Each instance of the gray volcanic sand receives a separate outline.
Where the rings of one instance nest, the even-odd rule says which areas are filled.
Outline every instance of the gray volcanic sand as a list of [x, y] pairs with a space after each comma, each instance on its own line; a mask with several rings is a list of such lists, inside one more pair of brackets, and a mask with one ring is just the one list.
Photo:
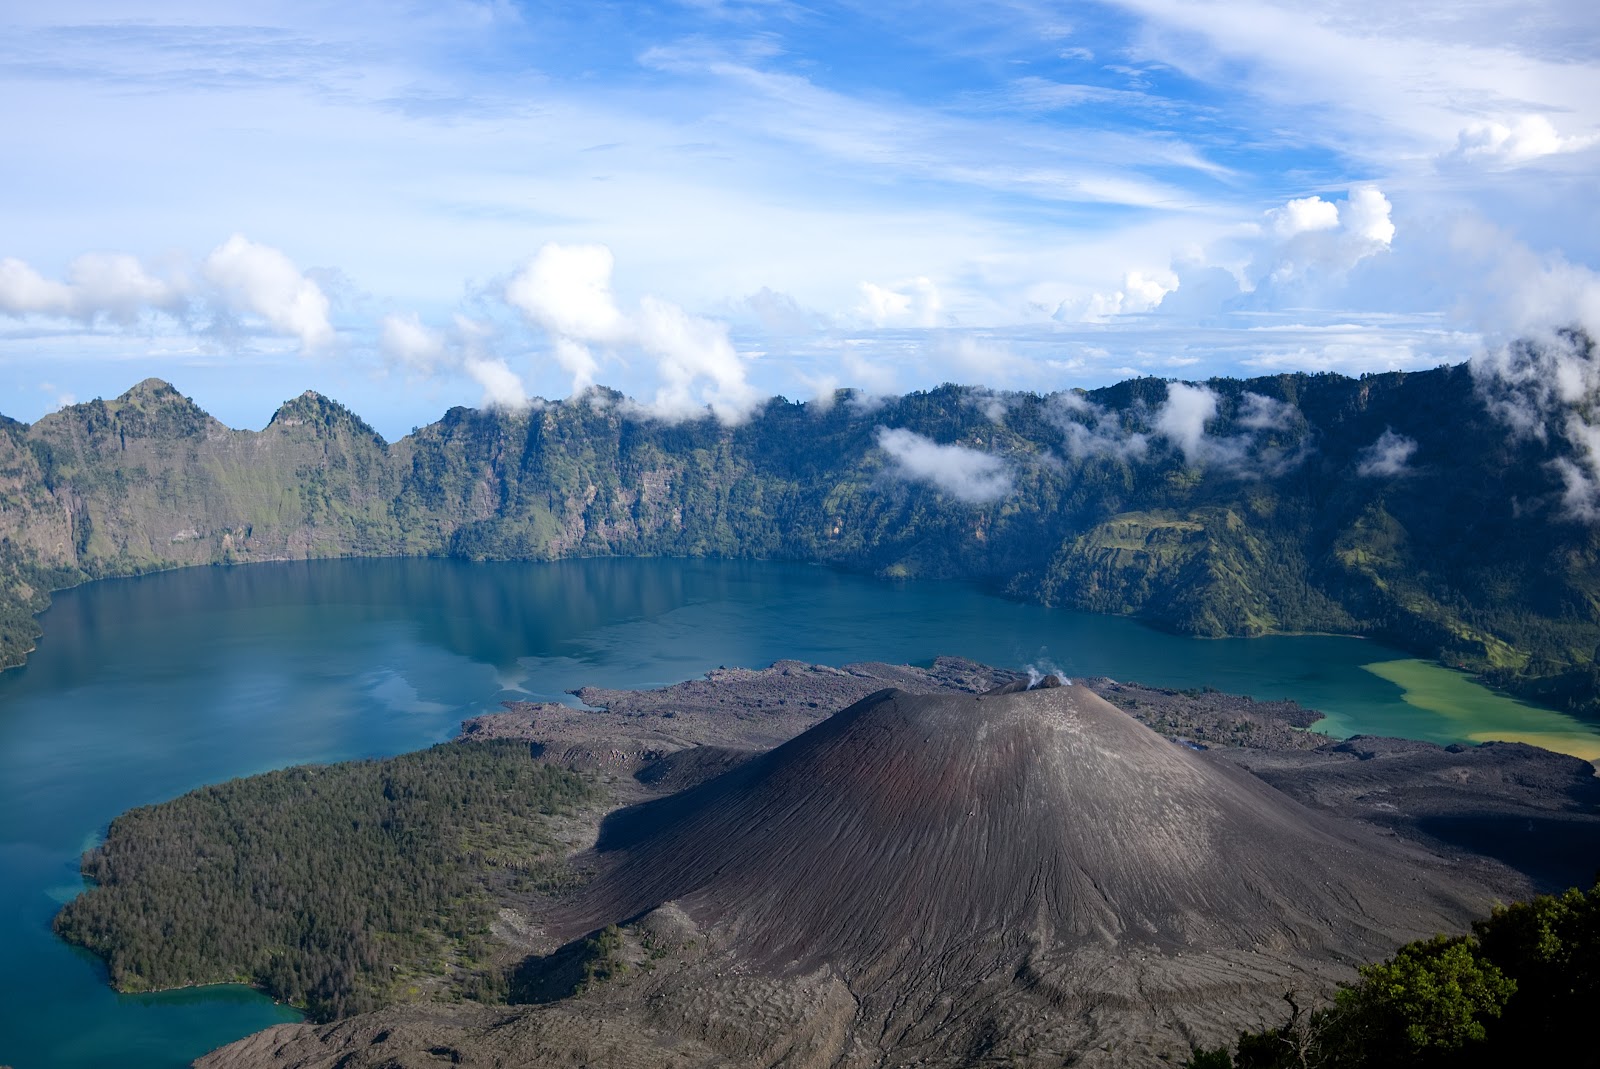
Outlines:
[[602, 825], [597, 853], [614, 859], [569, 915], [580, 931], [639, 914], [676, 899], [693, 915], [735, 918], [755, 936], [745, 950], [766, 964], [803, 971], [822, 962], [870, 964], [904, 943], [933, 951], [958, 943], [1022, 937], [1051, 944], [1138, 941], [1156, 946], [1325, 947], [1362, 958], [1398, 931], [1433, 931], [1458, 917], [1462, 901], [1423, 876], [1422, 856], [1335, 825], [1244, 774], [1157, 735], [1083, 687], [986, 696], [912, 695], [894, 689], [867, 697], [792, 741], [698, 788], [616, 813]]
[[1489, 896], [1422, 852], [1311, 812], [1244, 773], [1157, 735], [1083, 687], [988, 696], [916, 696], [893, 690], [873, 695], [774, 751], [687, 792], [616, 813], [603, 824], [597, 850], [602, 875], [552, 922], [575, 933], [640, 916], [669, 901], [730, 950], [729, 966], [796, 980], [826, 975], [846, 986], [855, 1008], [843, 1062], [970, 1060], [999, 1044], [1064, 1056], [1152, 1017], [1172, 1022], [1182, 1049], [1184, 1026], [1208, 1032], [1241, 990], [1265, 984], [1274, 999], [1300, 974], [1381, 957], [1402, 941], [1461, 925], [1489, 906]]
[[1524, 744], [1499, 742], [1445, 747], [1408, 740], [1359, 736], [1309, 752], [1215, 751], [1217, 757], [1231, 761], [1307, 805], [1355, 818], [1421, 843], [1434, 850], [1461, 857], [1462, 865], [1478, 865], [1487, 875], [1494, 861], [1526, 875], [1543, 892], [1593, 884], [1600, 875], [1600, 779], [1589, 762]]
[[[468, 724], [466, 738], [550, 727], [545, 755], [604, 756], [605, 731], [624, 726], [630, 741], [599, 767], [639, 771], [639, 793], [681, 785], [687, 789], [611, 814], [588, 858], [596, 878], [543, 919], [550, 935], [575, 942], [528, 967], [556, 972], [591, 931], [618, 922], [626, 974], [549, 1005], [526, 1007], [399, 1007], [321, 1028], [283, 1025], [208, 1056], [202, 1066], [641, 1065], [1146, 1065], [1281, 1019], [1286, 990], [1311, 999], [1411, 938], [1463, 928], [1497, 899], [1527, 892], [1530, 882], [1496, 862], [1431, 852], [1399, 834], [1332, 815], [1353, 805], [1351, 789], [1325, 789], [1327, 809], [1310, 809], [1233, 763], [1238, 754], [1263, 758], [1289, 784], [1304, 740], [1286, 736], [1281, 750], [1199, 751], [1156, 733], [1082, 686], [983, 696], [967, 692], [1016, 678], [955, 660], [933, 670], [894, 669], [933, 695], [881, 690], [759, 757], [740, 745], [714, 678], [654, 693], [608, 694], [604, 713], [526, 706]], [[741, 693], [745, 731], [775, 734], [820, 715], [807, 691], [882, 686], [879, 665], [830, 670], [788, 663], [725, 680]], [[1269, 725], [1262, 738], [1278, 739], [1277, 709], [1234, 699], [1235, 708], [1211, 704], [1188, 726], [1233, 735], [1229, 715]], [[1162, 710], [1164, 726], [1185, 716], [1174, 694], [1134, 688]], [[1540, 750], [1499, 762], [1563, 779]], [[1544, 796], [1501, 768], [1504, 789]], [[1476, 776], [1472, 752], [1449, 759]], [[1425, 792], [1415, 791], [1413, 812], [1428, 816]], [[1388, 769], [1404, 781], [1411, 766], [1396, 760]]]
[[868, 694], [892, 685], [916, 693], [957, 692], [978, 693], [1019, 678], [1017, 673], [994, 669], [961, 658], [939, 657], [930, 668], [870, 663], [832, 667], [782, 659], [765, 669], [720, 668], [698, 678], [649, 692], [584, 687], [572, 692], [591, 709], [578, 709], [555, 703], [507, 702], [505, 712], [481, 715], [464, 723], [462, 739], [518, 738], [538, 742], [546, 759], [573, 768], [632, 773], [687, 747], [711, 746], [752, 755], [784, 742]]

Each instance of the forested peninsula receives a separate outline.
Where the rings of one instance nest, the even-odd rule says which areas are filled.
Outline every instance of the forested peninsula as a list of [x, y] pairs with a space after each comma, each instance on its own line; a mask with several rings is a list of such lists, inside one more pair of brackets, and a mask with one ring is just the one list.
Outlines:
[[95, 885], [64, 908], [54, 924], [59, 934], [104, 956], [112, 984], [126, 992], [238, 981], [254, 985], [325, 1020], [429, 993], [490, 1001], [506, 993], [491, 928], [500, 905], [558, 891], [574, 878], [567, 868], [568, 845], [551, 834], [552, 819], [600, 802], [602, 793], [583, 774], [536, 760], [527, 743], [497, 739], [480, 744], [447, 744], [387, 759], [290, 768], [198, 789], [161, 806], [138, 808], [115, 818], [104, 844], [85, 856], [83, 872]]
[[1467, 366], [1374, 375], [1296, 374], [1185, 385], [1144, 377], [1099, 390], [1041, 395], [952, 386], [879, 400], [846, 391], [804, 405], [774, 398], [743, 423], [652, 420], [611, 390], [515, 410], [457, 409], [391, 444], [345, 407], [309, 391], [283, 405], [263, 431], [229, 430], [162, 380], [145, 380], [118, 398], [68, 406], [29, 425], [0, 417], [0, 665], [19, 665], [33, 645], [49, 592], [89, 579], [193, 565], [342, 556], [443, 555], [474, 559], [542, 559], [602, 555], [715, 556], [820, 562], [890, 577], [982, 579], [1018, 597], [1082, 610], [1133, 615], [1181, 633], [1212, 636], [1319, 630], [1371, 636], [1482, 675], [1492, 684], [1580, 713], [1600, 711], [1600, 531], [1571, 509], [1572, 447], [1563, 436], [1516, 432]]

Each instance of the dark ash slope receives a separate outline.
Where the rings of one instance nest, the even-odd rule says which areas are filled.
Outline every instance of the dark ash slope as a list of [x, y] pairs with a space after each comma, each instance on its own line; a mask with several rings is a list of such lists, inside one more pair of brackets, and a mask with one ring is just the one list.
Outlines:
[[581, 929], [633, 917], [674, 899], [695, 916], [734, 921], [747, 954], [773, 967], [805, 971], [825, 961], [866, 969], [901, 953], [941, 953], [969, 943], [1039, 948], [1137, 943], [1155, 950], [1242, 948], [1362, 959], [1399, 937], [1458, 924], [1471, 905], [1420, 861], [1321, 818], [1256, 780], [1164, 739], [1081, 686], [992, 696], [919, 696], [891, 690], [872, 695], [790, 742], [698, 788], [614, 814], [603, 827], [597, 851], [608, 869], [571, 916]]
[[1171, 1040], [1238, 1011], [1241, 999], [1267, 1004], [1285, 985], [1317, 986], [1319, 971], [1379, 956], [1406, 939], [1459, 926], [1489, 904], [1482, 890], [1460, 886], [1443, 865], [1315, 814], [1248, 775], [1160, 737], [1083, 687], [977, 697], [880, 691], [772, 752], [691, 790], [615, 814], [603, 828], [597, 851], [603, 874], [555, 924], [575, 933], [644, 917], [665, 904], [715, 936], [726, 972], [842, 984], [855, 1006], [837, 1054], [844, 1061], [961, 1060], [982, 1051], [990, 1034], [1066, 1054], [1133, 1031], [1135, 1015]]
[[[1155, 733], [1082, 687], [980, 696], [947, 690], [980, 674], [953, 663], [926, 675], [931, 695], [880, 690], [779, 747], [676, 794], [612, 814], [591, 857], [598, 876], [581, 895], [542, 920], [552, 953], [526, 961], [524, 975], [556, 1002], [529, 1007], [400, 1007], [321, 1028], [285, 1025], [204, 1059], [207, 1068], [557, 1064], [834, 1067], [924, 1065], [1131, 1066], [1181, 1062], [1193, 1042], [1212, 1046], [1280, 1019], [1284, 991], [1298, 990], [1304, 1003], [1410, 938], [1461, 929], [1495, 900], [1527, 893], [1512, 872], [1457, 856], [1447, 861], [1402, 839], [1336, 816], [1360, 807], [1358, 796], [1306, 791], [1307, 809], [1215, 751], [1201, 753]], [[750, 731], [775, 727], [759, 710], [785, 709], [811, 686], [857, 686], [882, 666], [829, 670], [787, 664], [723, 681], [752, 691]], [[1489, 772], [1518, 780], [1583, 764], [1523, 748], [1486, 762], [1431, 747], [1450, 761], [1449, 779], [1498, 798]], [[678, 724], [677, 709], [719, 708], [715, 685], [619, 696], [607, 717]], [[1588, 795], [1545, 799], [1541, 790], [1523, 801], [1593, 814]], [[1410, 760], [1381, 761], [1396, 789], [1413, 779]], [[566, 999], [557, 974], [587, 971], [587, 990]], [[1403, 798], [1413, 817], [1436, 808], [1420, 784]], [[1304, 714], [1238, 700], [1243, 716]], [[1306, 761], [1356, 763], [1332, 745]], [[1171, 694], [1164, 718], [1193, 719]], [[1378, 761], [1357, 794], [1380, 788]], [[692, 746], [659, 761], [695, 760]]]

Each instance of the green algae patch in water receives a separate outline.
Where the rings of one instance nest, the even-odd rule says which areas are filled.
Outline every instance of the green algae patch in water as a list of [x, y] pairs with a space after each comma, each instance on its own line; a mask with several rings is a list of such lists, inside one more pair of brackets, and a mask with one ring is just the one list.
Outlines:
[[[1600, 759], [1600, 728], [1558, 711], [1534, 706], [1485, 688], [1461, 672], [1419, 659], [1398, 659], [1361, 666], [1367, 671], [1401, 687], [1403, 702], [1430, 716], [1434, 723], [1419, 725], [1424, 729], [1410, 736], [1442, 742], [1522, 742], [1592, 761]], [[1318, 725], [1319, 731], [1334, 728], [1326, 720]]]

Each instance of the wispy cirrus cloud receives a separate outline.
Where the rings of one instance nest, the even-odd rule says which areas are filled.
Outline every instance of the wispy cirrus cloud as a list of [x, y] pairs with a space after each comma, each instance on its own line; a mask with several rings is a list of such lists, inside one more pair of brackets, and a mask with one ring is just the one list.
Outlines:
[[1319, 144], [1336, 141], [1341, 149], [1379, 167], [1394, 168], [1410, 156], [1430, 157], [1453, 146], [1464, 129], [1486, 118], [1529, 111], [1529, 105], [1569, 115], [1577, 128], [1589, 131], [1600, 117], [1600, 102], [1595, 98], [1593, 59], [1600, 35], [1583, 5], [1558, 2], [1541, 5], [1542, 19], [1526, 19], [1520, 5], [1498, 3], [1464, 6], [1431, 2], [1400, 10], [1368, 0], [1353, 0], [1311, 7], [1268, 0], [1212, 0], [1200, 4], [1171, 0], [1120, 0], [1119, 6], [1144, 20], [1134, 52], [1174, 67], [1199, 80], [1234, 85], [1252, 106], [1270, 106], [1286, 117], [1313, 108], [1321, 121], [1297, 124], [1294, 135]]
[[982, 121], [963, 115], [958, 107], [940, 109], [903, 101], [870, 101], [829, 90], [800, 75], [761, 67], [698, 41], [652, 48], [640, 58], [646, 66], [680, 75], [710, 79], [739, 91], [720, 100], [719, 118], [820, 153], [832, 164], [1034, 197], [1046, 200], [1178, 209], [1198, 207], [1200, 197], [1150, 172], [1189, 169], [1212, 178], [1226, 170], [1205, 159], [1200, 149], [1173, 136], [1134, 136], [1112, 129], [1086, 128], [1065, 145], [1049, 127], [1032, 125], [1019, 117]]

